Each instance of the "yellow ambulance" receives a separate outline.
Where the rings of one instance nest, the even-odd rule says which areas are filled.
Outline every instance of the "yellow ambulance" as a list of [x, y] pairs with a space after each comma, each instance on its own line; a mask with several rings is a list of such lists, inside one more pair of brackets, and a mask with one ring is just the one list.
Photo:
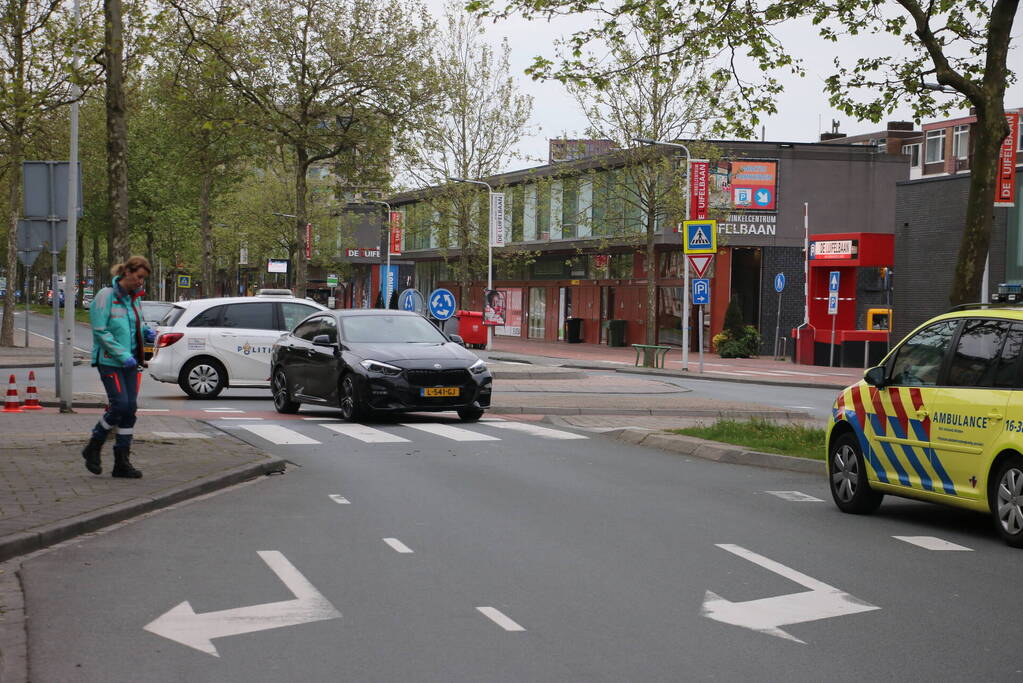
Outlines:
[[886, 494], [952, 505], [991, 514], [999, 534], [1012, 546], [1023, 547], [1023, 334], [1023, 307], [998, 308], [985, 305], [972, 305], [938, 316], [917, 328], [889, 353], [881, 365], [865, 371], [864, 379], [842, 391], [834, 403], [827, 433], [827, 469], [831, 493], [837, 506], [847, 513], [864, 514], [875, 511]]

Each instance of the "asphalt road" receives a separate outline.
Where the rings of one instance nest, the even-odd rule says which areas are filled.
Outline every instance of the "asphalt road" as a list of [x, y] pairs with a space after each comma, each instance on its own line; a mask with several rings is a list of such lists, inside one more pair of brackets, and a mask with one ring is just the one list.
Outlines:
[[[563, 440], [508, 429], [493, 421], [465, 427], [472, 434], [500, 440], [462, 441], [395, 422], [370, 424], [377, 433], [407, 441], [370, 443], [331, 431], [324, 422], [295, 420], [277, 426], [316, 442], [279, 446], [245, 428], [246, 422], [221, 419], [216, 423], [293, 461], [287, 473], [171, 509], [36, 557], [24, 564], [32, 681], [413, 681], [950, 680], [1001, 680], [1022, 675], [1017, 638], [1023, 586], [1013, 579], [1020, 553], [1003, 546], [982, 516], [904, 501], [889, 501], [872, 517], [844, 516], [829, 502], [823, 477], [711, 463], [622, 444], [603, 437]], [[144, 628], [186, 600], [198, 616], [177, 622], [186, 645]], [[932, 536], [965, 549], [929, 550], [894, 536]], [[281, 613], [297, 594], [317, 603]], [[819, 500], [788, 500], [771, 492], [794, 492]], [[423, 418], [409, 423], [432, 429], [444, 418]], [[289, 615], [302, 623], [259, 631], [252, 628], [288, 623]]]

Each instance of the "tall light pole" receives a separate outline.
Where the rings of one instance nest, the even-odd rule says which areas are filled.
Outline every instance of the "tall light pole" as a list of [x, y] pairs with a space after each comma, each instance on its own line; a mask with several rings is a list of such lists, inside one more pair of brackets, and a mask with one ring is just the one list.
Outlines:
[[[682, 371], [689, 371], [688, 361], [690, 338], [690, 324], [689, 315], [690, 311], [689, 296], [689, 269], [688, 259], [683, 258], [684, 278], [684, 292], [682, 305], [683, 315]], [[679, 143], [661, 141], [649, 138], [635, 137], [634, 141], [649, 145], [660, 145], [684, 150], [686, 157], [686, 177], [684, 189], [684, 220], [690, 219], [689, 194], [691, 155], [687, 147]], [[649, 276], [653, 277], [655, 272], [656, 264], [648, 265], [651, 270]], [[700, 351], [702, 357], [702, 343]], [[702, 319], [701, 321], [701, 333], [702, 331]]]
[[[490, 223], [490, 218], [493, 208], [493, 189], [489, 184], [483, 181], [473, 180], [455, 177], [449, 177], [448, 180], [456, 182], [479, 185], [486, 187], [488, 191], [488, 217], [487, 222], [488, 244], [488, 258], [487, 291], [493, 290], [492, 265], [493, 232]], [[487, 351], [492, 348], [493, 327], [487, 324]]]
[[390, 265], [391, 247], [391, 234], [393, 230], [393, 226], [391, 220], [391, 207], [389, 203], [381, 200], [363, 200], [363, 203], [381, 205], [385, 207], [387, 212], [387, 222], [388, 230], [386, 244], [386, 273], [384, 282], [385, 300], [385, 308], [389, 308], [389, 304], [391, 295], [390, 289], [391, 289], [389, 280], [391, 275]]

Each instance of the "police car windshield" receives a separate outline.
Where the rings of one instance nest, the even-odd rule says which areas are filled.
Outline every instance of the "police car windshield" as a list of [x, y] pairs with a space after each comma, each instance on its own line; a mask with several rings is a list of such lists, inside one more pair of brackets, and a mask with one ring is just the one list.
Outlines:
[[448, 341], [437, 328], [422, 317], [412, 316], [374, 315], [370, 316], [354, 316], [342, 319], [342, 329], [343, 337], [347, 342], [358, 343], [442, 343]]

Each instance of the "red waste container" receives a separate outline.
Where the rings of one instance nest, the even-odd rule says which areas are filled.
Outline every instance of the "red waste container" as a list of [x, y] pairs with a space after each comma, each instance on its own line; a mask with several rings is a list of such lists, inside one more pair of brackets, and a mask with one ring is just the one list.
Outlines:
[[479, 348], [485, 348], [487, 341], [487, 330], [483, 323], [483, 312], [460, 310], [455, 313], [459, 323], [459, 334], [468, 347]]

